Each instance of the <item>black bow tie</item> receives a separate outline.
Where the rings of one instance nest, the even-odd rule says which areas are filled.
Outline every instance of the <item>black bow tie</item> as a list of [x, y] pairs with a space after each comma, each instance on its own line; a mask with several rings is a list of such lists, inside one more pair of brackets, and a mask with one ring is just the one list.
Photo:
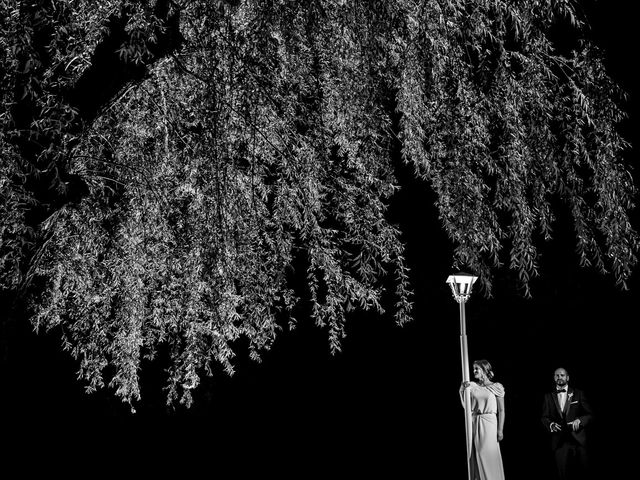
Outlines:
[[556, 389], [556, 393], [566, 392], [568, 390], [564, 389], [558, 389], [557, 391]]

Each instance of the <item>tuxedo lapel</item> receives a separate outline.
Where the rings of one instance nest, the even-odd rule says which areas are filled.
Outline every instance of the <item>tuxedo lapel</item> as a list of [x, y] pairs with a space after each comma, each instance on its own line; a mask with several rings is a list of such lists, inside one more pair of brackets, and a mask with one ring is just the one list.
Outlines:
[[567, 390], [567, 398], [565, 403], [563, 412], [562, 413], [565, 417], [569, 409], [573, 395], [573, 389], [569, 388]]
[[562, 415], [563, 415], [563, 413], [560, 407], [558, 396], [558, 394], [554, 390], [551, 394], [552, 398], [558, 412]]

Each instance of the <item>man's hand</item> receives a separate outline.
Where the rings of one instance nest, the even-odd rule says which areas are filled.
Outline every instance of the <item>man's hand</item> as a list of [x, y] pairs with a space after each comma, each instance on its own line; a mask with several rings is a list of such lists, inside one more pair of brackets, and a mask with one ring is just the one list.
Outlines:
[[580, 423], [580, 419], [577, 419], [570, 422], [567, 424], [570, 425], [573, 431], [577, 431], [579, 428], [581, 421]]
[[552, 433], [559, 432], [563, 429], [562, 428], [561, 425], [555, 422], [551, 422], [550, 426], [550, 430]]

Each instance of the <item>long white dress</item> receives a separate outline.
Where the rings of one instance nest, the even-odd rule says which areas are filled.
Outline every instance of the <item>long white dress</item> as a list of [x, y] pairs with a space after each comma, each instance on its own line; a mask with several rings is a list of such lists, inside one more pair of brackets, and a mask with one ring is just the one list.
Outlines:
[[[470, 391], [472, 418], [472, 436], [473, 440], [470, 466], [472, 480], [504, 480], [505, 478], [500, 448], [497, 438], [497, 397], [504, 397], [505, 393], [504, 387], [500, 383], [496, 383], [486, 386], [482, 386], [474, 382], [470, 382]], [[460, 392], [464, 407], [463, 392], [462, 388]]]

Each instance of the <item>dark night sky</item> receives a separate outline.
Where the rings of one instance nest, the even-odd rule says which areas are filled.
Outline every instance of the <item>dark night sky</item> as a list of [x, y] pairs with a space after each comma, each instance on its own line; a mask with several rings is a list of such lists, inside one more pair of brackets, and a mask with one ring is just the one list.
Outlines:
[[[27, 450], [38, 459], [21, 466], [27, 470], [41, 467], [66, 469], [90, 465], [111, 468], [120, 456], [136, 457], [140, 468], [164, 462], [187, 469], [231, 461], [228, 452], [242, 452], [254, 462], [264, 454], [272, 459], [259, 468], [304, 477], [308, 468], [318, 472], [340, 471], [357, 473], [360, 478], [379, 471], [395, 472], [392, 478], [430, 478], [431, 472], [450, 469], [445, 478], [465, 478], [464, 419], [457, 392], [461, 378], [458, 309], [444, 280], [450, 274], [449, 247], [443, 233], [436, 227], [431, 195], [420, 185], [410, 182], [401, 193], [396, 215], [407, 234], [407, 254], [416, 291], [415, 321], [397, 328], [389, 317], [358, 315], [349, 323], [342, 353], [330, 356], [326, 332], [303, 321], [294, 332], [283, 332], [260, 365], [239, 357], [234, 378], [221, 373], [203, 382], [192, 409], [166, 413], [153, 371], [144, 377], [143, 402], [134, 416], [106, 391], [88, 397], [74, 377], [78, 366], [59, 348], [57, 339], [19, 332], [4, 369], [3, 396], [1, 431], [13, 446], [2, 451], [6, 457]], [[630, 385], [635, 381], [635, 302], [640, 285], [637, 271], [630, 282], [631, 291], [621, 292], [611, 279], [579, 268], [571, 245], [561, 237], [549, 245], [540, 280], [533, 282], [533, 299], [523, 299], [505, 276], [498, 277], [494, 298], [487, 299], [477, 292], [466, 306], [471, 359], [487, 358], [507, 390], [505, 438], [501, 446], [508, 480], [549, 479], [547, 443], [539, 419], [542, 396], [551, 385], [553, 369], [562, 365], [571, 373], [571, 384], [587, 391], [598, 416], [593, 428], [594, 466], [608, 478], [620, 478], [630, 463], [631, 448], [624, 440], [626, 425], [636, 421]], [[630, 1], [602, 1], [594, 20], [595, 34], [608, 53], [610, 72], [630, 94], [630, 120], [623, 125], [628, 139], [637, 142], [639, 78], [633, 69], [637, 55], [637, 28]], [[189, 451], [193, 448], [193, 458], [174, 453], [156, 457], [142, 455], [142, 449], [152, 452]], [[636, 166], [639, 146], [634, 145], [628, 156]], [[238, 462], [234, 467], [239, 472], [247, 466]], [[620, 387], [620, 393], [612, 393], [609, 387]]]

